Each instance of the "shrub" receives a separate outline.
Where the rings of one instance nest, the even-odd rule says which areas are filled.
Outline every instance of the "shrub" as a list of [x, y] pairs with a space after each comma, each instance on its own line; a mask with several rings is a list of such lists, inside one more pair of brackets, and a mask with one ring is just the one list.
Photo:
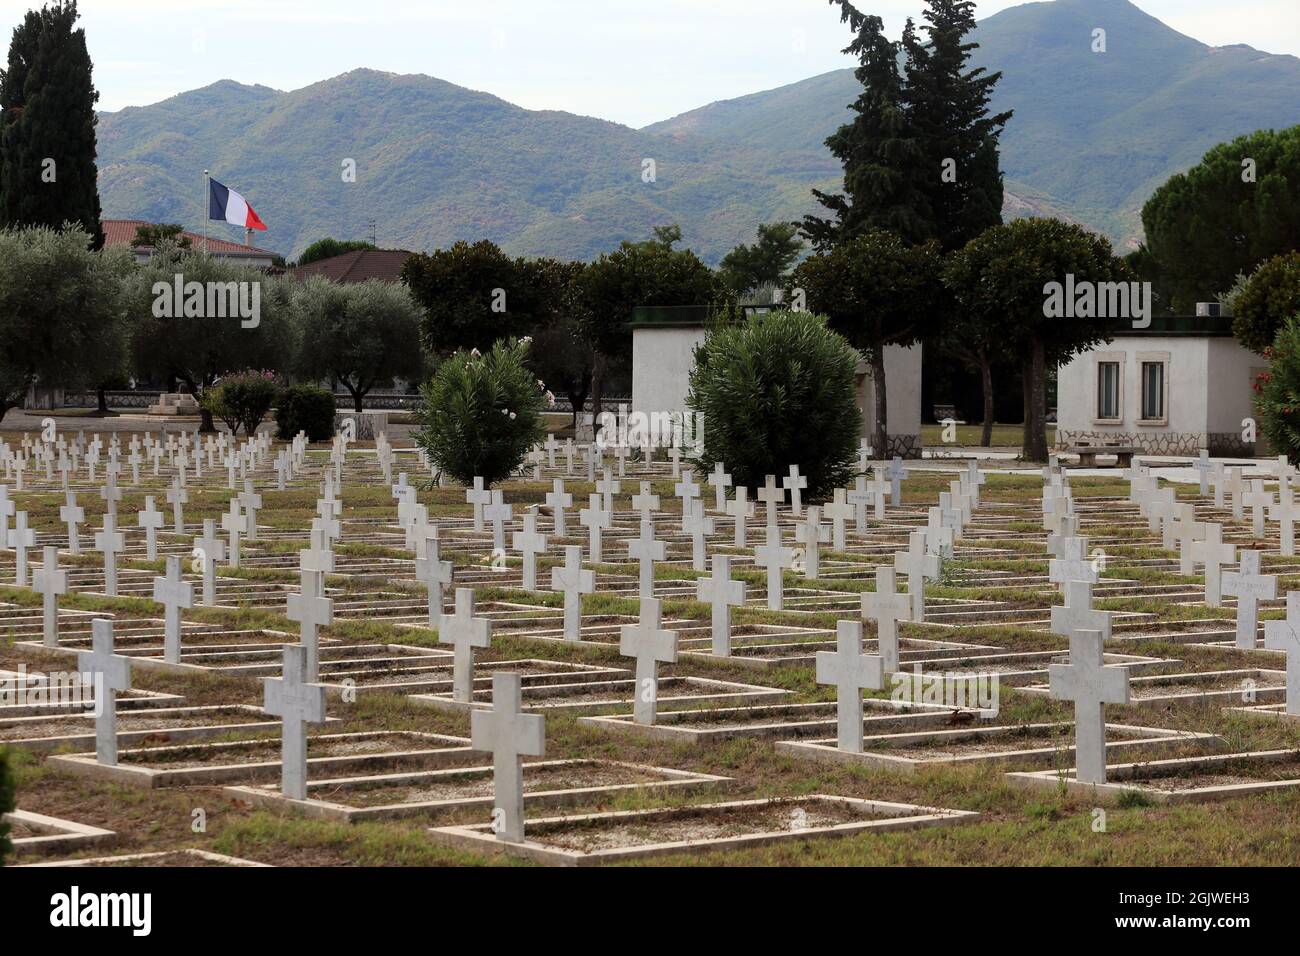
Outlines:
[[1233, 317], [1233, 332], [1238, 341], [1247, 348], [1261, 353], [1270, 346], [1285, 321], [1300, 312], [1300, 252], [1293, 252], [1276, 256], [1262, 263], [1239, 287], [1235, 286], [1228, 300]]
[[856, 403], [856, 370], [860, 355], [844, 338], [829, 329], [823, 316], [785, 311], [754, 316], [741, 324], [719, 327], [697, 350], [686, 404], [703, 416], [704, 450], [698, 465], [706, 472], [722, 460], [738, 486], [760, 487], [768, 475], [784, 476], [793, 464], [807, 477], [809, 497], [823, 497], [848, 481], [854, 469], [862, 419]]
[[1254, 400], [1259, 431], [1277, 453], [1285, 454], [1292, 463], [1300, 462], [1300, 316], [1295, 316], [1285, 322], [1280, 329], [1272, 346], [1265, 349], [1263, 354], [1269, 361], [1269, 367], [1257, 376], [1253, 388], [1255, 393]]
[[438, 470], [467, 485], [480, 476], [489, 485], [506, 479], [518, 469], [528, 451], [545, 437], [541, 414], [547, 402], [543, 389], [528, 367], [529, 340], [500, 340], [486, 353], [458, 351], [442, 363], [423, 391], [422, 429], [416, 436], [417, 444], [424, 449]]
[[305, 432], [310, 442], [322, 442], [330, 440], [335, 433], [336, 396], [330, 391], [313, 385], [301, 384], [287, 388], [282, 394], [276, 410], [277, 438], [290, 442], [300, 431]]
[[[16, 809], [15, 783], [8, 750], [0, 747], [0, 818]], [[9, 838], [10, 827], [4, 823], [0, 823], [0, 867], [4, 864], [5, 857], [12, 853], [13, 848]]]
[[242, 427], [247, 435], [251, 437], [276, 401], [280, 391], [274, 372], [249, 370], [225, 376], [215, 387], [205, 390], [200, 401], [202, 406], [228, 426], [234, 435]]

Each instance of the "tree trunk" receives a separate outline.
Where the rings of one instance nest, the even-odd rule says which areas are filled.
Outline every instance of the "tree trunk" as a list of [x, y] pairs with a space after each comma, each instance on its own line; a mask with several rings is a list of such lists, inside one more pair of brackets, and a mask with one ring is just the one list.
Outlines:
[[592, 385], [591, 389], [593, 424], [593, 435], [602, 413], [603, 377], [605, 358], [601, 352], [595, 352], [593, 360]]
[[102, 387], [97, 388], [97, 395], [98, 405], [97, 412], [100, 417], [107, 416], [109, 412], [106, 395], [106, 390]]
[[355, 389], [349, 388], [353, 398], [354, 404], [354, 411], [359, 414], [363, 412], [363, 402], [365, 393]]
[[1046, 395], [1046, 364], [1045, 349], [1042, 341], [1035, 341], [1026, 360], [1025, 377], [1026, 417], [1022, 455], [1028, 461], [1045, 462], [1047, 458], [1045, 427]]
[[983, 427], [981, 441], [981, 447], [990, 447], [992, 443], [992, 436], [994, 420], [994, 393], [992, 373], [992, 363], [986, 356], [982, 356], [979, 365], [982, 383], [983, 403]]
[[890, 457], [887, 428], [887, 393], [882, 345], [871, 349], [872, 382], [874, 398], [874, 419], [872, 431], [872, 444], [875, 457], [880, 461]]

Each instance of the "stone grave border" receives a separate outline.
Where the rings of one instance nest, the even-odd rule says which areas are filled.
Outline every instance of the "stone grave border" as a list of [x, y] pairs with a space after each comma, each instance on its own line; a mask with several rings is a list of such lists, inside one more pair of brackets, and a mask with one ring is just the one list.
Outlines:
[[46, 852], [59, 852], [78, 849], [84, 846], [106, 844], [116, 840], [117, 834], [113, 831], [19, 809], [1, 817], [5, 822], [22, 824], [38, 831], [38, 835], [29, 837], [10, 836], [16, 853], [27, 851]]

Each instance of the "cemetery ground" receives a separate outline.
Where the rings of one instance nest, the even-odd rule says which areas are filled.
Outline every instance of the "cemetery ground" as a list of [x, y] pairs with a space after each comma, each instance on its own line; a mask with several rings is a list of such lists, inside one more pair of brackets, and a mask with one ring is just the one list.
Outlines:
[[[1180, 569], [1180, 554], [1132, 496], [1146, 474], [1091, 469], [1051, 480], [1011, 462], [983, 461], [970, 516], [945, 519], [969, 462], [956, 457], [909, 464], [897, 503], [880, 496], [860, 527], [847, 517], [843, 543], [821, 542], [817, 567], [778, 565], [783, 607], [771, 608], [769, 570], [754, 563], [765, 535], [763, 500], [738, 546], [733, 518], [717, 510], [705, 476], [693, 476], [713, 527], [699, 533], [710, 556], [731, 554], [731, 580], [746, 584], [746, 598], [730, 608], [730, 657], [715, 654], [714, 607], [698, 598], [692, 534], [681, 529], [685, 461], [568, 463], [562, 450], [494, 489], [514, 511], [476, 522], [465, 487], [435, 484], [413, 448], [371, 442], [297, 447], [246, 443], [246, 487], [218, 457], [188, 479], [179, 535], [164, 495], [174, 487], [178, 456], [118, 469], [119, 498], [100, 494], [103, 477], [74, 472], [70, 487], [84, 513], [72, 554], [60, 476], [29, 460], [21, 487], [7, 459], [7, 526], [24, 511], [29, 547], [0, 549], [0, 672], [68, 670], [71, 652], [90, 649], [91, 618], [112, 618], [116, 653], [132, 663], [128, 688], [118, 694], [116, 774], [96, 772], [95, 723], [71, 712], [0, 710], [0, 744], [12, 746], [19, 810], [110, 832], [106, 840], [22, 844], [43, 830], [17, 821], [17, 864], [123, 857], [172, 865], [214, 865], [231, 860], [282, 866], [419, 866], [532, 865], [538, 861], [446, 835], [488, 824], [494, 804], [493, 754], [472, 747], [471, 709], [493, 705], [493, 671], [521, 673], [525, 711], [544, 716], [545, 753], [524, 760], [523, 838], [558, 817], [580, 817], [551, 844], [579, 852], [687, 840], [724, 842], [611, 863], [699, 866], [764, 865], [1294, 865], [1300, 861], [1300, 723], [1275, 712], [1287, 701], [1287, 658], [1275, 649], [1235, 645], [1236, 600], [1207, 604], [1205, 575]], [[878, 652], [878, 618], [861, 612], [861, 597], [930, 520], [930, 528], [957, 526], [952, 553], [924, 588], [925, 612], [899, 621], [899, 670], [996, 673], [1001, 677], [997, 715], [985, 720], [968, 707], [893, 707], [890, 688], [866, 689], [863, 755], [836, 748], [837, 686], [817, 679], [842, 621], [862, 621], [867, 654]], [[1127, 673], [1129, 704], [1105, 704], [1106, 766], [1188, 760], [1187, 771], [1110, 793], [1073, 786], [1075, 704], [1047, 693], [1050, 670], [1068, 660], [1072, 638], [1050, 622], [1062, 600], [1042, 504], [1051, 488], [1067, 487], [1078, 538], [1098, 568], [1090, 608], [1109, 612], [1104, 669]], [[264, 712], [264, 679], [281, 677], [281, 650], [304, 630], [292, 596], [308, 594], [299, 556], [323, 550], [307, 531], [332, 513], [321, 501], [340, 501], [317, 596], [334, 602], [315, 636], [329, 722], [309, 728], [305, 799], [281, 798], [281, 720]], [[1259, 599], [1260, 622], [1286, 619], [1285, 593], [1300, 586], [1300, 561], [1280, 553], [1279, 527], [1255, 524], [1240, 489], [1218, 503], [1192, 481], [1155, 479], [1158, 490], [1209, 522], [1237, 549], [1262, 551], [1262, 574], [1276, 575], [1276, 597]], [[621, 653], [619, 630], [645, 618], [647, 586], [678, 647], [655, 671], [658, 709], [651, 722], [633, 721], [633, 660]], [[458, 589], [472, 588], [478, 616], [493, 621], [489, 644], [472, 657], [470, 699], [458, 699], [450, 652], [429, 615], [451, 615]], [[198, 599], [205, 575], [191, 560], [208, 520], [218, 528], [255, 491], [259, 499], [236, 567], [219, 560], [212, 603]], [[906, 805], [913, 816], [960, 810], [943, 824], [868, 828], [821, 840], [804, 831], [850, 823], [858, 811], [815, 795]], [[73, 583], [57, 598], [57, 646], [42, 646], [42, 590], [16, 584], [20, 549], [32, 575], [49, 545]], [[594, 592], [581, 595], [580, 641], [564, 640], [564, 595], [550, 589], [552, 570], [565, 566], [565, 546], [582, 546], [582, 567], [594, 573]], [[167, 661], [164, 608], [152, 596], [173, 557], [195, 596], [179, 615], [179, 660]], [[453, 574], [435, 608], [412, 560], [432, 540]], [[111, 506], [124, 536], [111, 597], [98, 532]], [[598, 561], [578, 509], [603, 497], [614, 506]], [[666, 547], [657, 560], [629, 557], [644, 515]], [[163, 514], [152, 561], [138, 519], [149, 497]], [[780, 499], [777, 538], [793, 545], [802, 520]], [[563, 534], [547, 501], [559, 479], [572, 502]], [[1161, 793], [1259, 784], [1259, 788], [1164, 802]], [[410, 545], [414, 505], [438, 534]], [[648, 811], [722, 804], [726, 811], [663, 816]], [[271, 464], [280, 455], [299, 458], [282, 482]], [[1205, 756], [1271, 754], [1202, 767]], [[551, 540], [528, 556], [530, 527]], [[792, 838], [746, 844], [740, 836], [776, 833]], [[31, 435], [2, 435], [11, 450]]]

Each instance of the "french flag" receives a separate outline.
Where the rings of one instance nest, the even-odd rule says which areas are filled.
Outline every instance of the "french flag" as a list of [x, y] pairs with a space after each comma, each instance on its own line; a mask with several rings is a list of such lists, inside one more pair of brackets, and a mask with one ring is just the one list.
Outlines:
[[209, 179], [209, 219], [230, 223], [244, 228], [265, 231], [267, 227], [248, 203], [243, 196], [213, 179]]

